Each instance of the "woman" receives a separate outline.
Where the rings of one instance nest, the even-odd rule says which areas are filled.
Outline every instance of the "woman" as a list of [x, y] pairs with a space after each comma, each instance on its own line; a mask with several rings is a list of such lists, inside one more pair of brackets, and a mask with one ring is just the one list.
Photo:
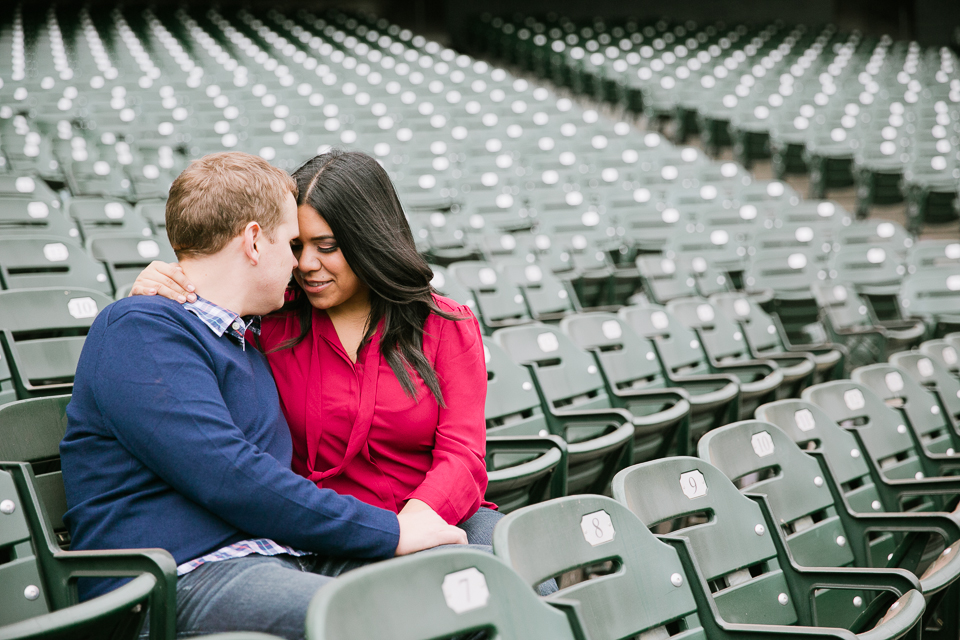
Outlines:
[[[292, 250], [299, 261], [285, 307], [263, 319], [259, 341], [271, 366], [294, 443], [293, 469], [317, 484], [397, 512], [432, 509], [450, 523], [465, 528], [470, 544], [491, 544], [493, 526], [501, 515], [482, 498], [488, 481], [484, 462], [486, 373], [480, 327], [469, 308], [434, 294], [430, 285], [432, 272], [418, 252], [390, 178], [374, 159], [362, 153], [334, 151], [315, 157], [296, 171], [300, 235]], [[183, 301], [192, 288], [176, 265], [153, 264], [138, 277], [133, 294], [158, 293]]]

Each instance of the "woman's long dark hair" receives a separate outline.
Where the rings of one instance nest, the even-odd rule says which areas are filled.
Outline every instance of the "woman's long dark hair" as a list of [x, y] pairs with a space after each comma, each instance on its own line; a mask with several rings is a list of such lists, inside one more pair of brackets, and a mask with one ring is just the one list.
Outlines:
[[[334, 150], [310, 159], [293, 174], [299, 190], [297, 205], [310, 205], [327, 222], [346, 261], [360, 281], [368, 287], [371, 311], [363, 343], [372, 336], [381, 320], [384, 324], [379, 348], [406, 393], [414, 398], [416, 390], [408, 371], [409, 366], [419, 375], [441, 406], [445, 406], [436, 373], [422, 351], [424, 324], [430, 312], [449, 320], [461, 319], [439, 309], [432, 296], [432, 271], [416, 249], [414, 240], [397, 195], [388, 175], [375, 159], [363, 153]], [[313, 308], [303, 290], [295, 283], [293, 299], [284, 305], [280, 312], [294, 312], [299, 317], [301, 331], [299, 336], [282, 344], [279, 349], [294, 347], [305, 339], [311, 329]]]

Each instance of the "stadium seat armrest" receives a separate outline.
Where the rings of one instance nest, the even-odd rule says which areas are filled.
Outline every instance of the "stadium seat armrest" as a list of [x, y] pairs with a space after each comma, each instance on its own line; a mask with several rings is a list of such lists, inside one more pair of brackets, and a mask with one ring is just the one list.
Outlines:
[[712, 361], [711, 366], [721, 371], [730, 370], [748, 371], [753, 370], [761, 372], [766, 376], [779, 368], [774, 361], [767, 359], [750, 359], [735, 362], [727, 363]]
[[629, 400], [637, 400], [648, 399], [652, 401], [672, 401], [677, 403], [683, 400], [689, 400], [689, 393], [685, 390], [681, 388], [670, 388], [666, 389], [640, 389], [636, 390], [626, 389], [619, 389], [614, 391], [617, 397]]
[[926, 494], [947, 495], [955, 495], [960, 494], [960, 476], [949, 476], [947, 477], [926, 477], [918, 479], [890, 480], [886, 481], [888, 485], [901, 495], [922, 495]]
[[786, 353], [785, 352], [770, 354], [763, 354], [762, 359], [771, 360], [779, 365], [782, 361], [787, 366], [794, 364], [798, 364], [804, 361], [809, 361], [812, 365], [813, 361], [813, 357], [808, 353], [797, 351], [796, 352]]
[[809, 640], [824, 638], [854, 640], [856, 635], [844, 629], [834, 628], [797, 627], [780, 625], [764, 625], [726, 622], [721, 616], [707, 584], [700, 571], [686, 538], [661, 535], [658, 538], [676, 550], [684, 570], [684, 576], [690, 583], [691, 589], [706, 637], [716, 640]]
[[566, 424], [581, 423], [592, 424], [604, 423], [615, 424], [619, 425], [632, 423], [633, 417], [631, 413], [624, 409], [615, 408], [603, 409], [589, 409], [565, 411], [557, 411], [551, 407], [551, 412], [557, 419], [561, 420]]
[[667, 376], [670, 381], [678, 385], [696, 384], [703, 385], [713, 383], [717, 385], [717, 389], [721, 388], [731, 383], [739, 388], [739, 381], [734, 375], [725, 373], [705, 374], [679, 375], [676, 376], [667, 371]]
[[550, 483], [550, 498], [566, 496], [568, 460], [568, 449], [566, 441], [555, 435], [544, 435], [542, 436], [488, 436], [486, 440], [486, 458], [488, 462], [497, 454], [530, 453], [541, 453], [540, 457], [521, 464], [503, 469], [488, 470], [488, 481], [495, 481], [501, 478], [513, 477], [519, 474], [536, 474], [554, 465], [554, 458], [548, 454], [555, 451], [560, 455]]
[[175, 637], [177, 565], [170, 553], [162, 549], [139, 549], [135, 550], [112, 550], [66, 551], [55, 553], [54, 558], [66, 569], [59, 577], [63, 585], [78, 578], [99, 577], [133, 577], [145, 573], [153, 575], [158, 580], [150, 597], [150, 640], [171, 640]]
[[559, 598], [553, 598], [546, 601], [547, 603], [563, 612], [567, 617], [576, 640], [591, 640], [582, 623], [581, 602]]

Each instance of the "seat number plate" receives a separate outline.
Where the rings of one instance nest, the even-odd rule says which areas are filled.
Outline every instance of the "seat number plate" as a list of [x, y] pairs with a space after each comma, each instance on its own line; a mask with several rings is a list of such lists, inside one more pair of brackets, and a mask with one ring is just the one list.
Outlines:
[[613, 540], [615, 535], [615, 530], [611, 518], [607, 512], [602, 510], [584, 515], [581, 520], [581, 529], [585, 539], [591, 546], [596, 546]]
[[764, 431], [753, 435], [751, 439], [751, 444], [755, 452], [758, 457], [764, 457], [773, 454], [775, 449], [772, 438], [768, 432]]
[[96, 303], [91, 297], [85, 297], [81, 298], [73, 298], [68, 301], [68, 311], [72, 317], [78, 319], [91, 318], [96, 316], [98, 312], [98, 308]]
[[802, 431], [807, 432], [812, 430], [816, 427], [816, 423], [812, 413], [809, 409], [802, 409], [795, 412], [795, 422], [797, 427]]
[[853, 410], [857, 410], [863, 408], [865, 405], [865, 400], [862, 393], [859, 389], [850, 389], [844, 392], [844, 401], [848, 409]]
[[442, 585], [442, 590], [447, 606], [457, 614], [481, 608], [486, 606], [490, 595], [484, 575], [474, 567], [473, 567], [445, 575]]
[[682, 491], [688, 498], [693, 499], [699, 497], [705, 496], [707, 492], [707, 486], [703, 475], [698, 469], [680, 474], [680, 483]]

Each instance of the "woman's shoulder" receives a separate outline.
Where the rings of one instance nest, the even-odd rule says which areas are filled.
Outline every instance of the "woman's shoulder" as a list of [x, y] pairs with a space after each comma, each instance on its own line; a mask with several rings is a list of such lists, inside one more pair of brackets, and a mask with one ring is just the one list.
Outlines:
[[[433, 293], [434, 302], [440, 310], [448, 314], [465, 318], [473, 318], [474, 314], [471, 308], [467, 305], [459, 303], [452, 299]], [[432, 313], [430, 318], [435, 318], [439, 320], [446, 320]]]
[[425, 342], [434, 340], [446, 348], [455, 349], [470, 348], [475, 344], [479, 344], [481, 335], [478, 321], [470, 307], [459, 303], [449, 298], [433, 294], [434, 301], [438, 309], [450, 318], [431, 313], [425, 322], [424, 331]]

